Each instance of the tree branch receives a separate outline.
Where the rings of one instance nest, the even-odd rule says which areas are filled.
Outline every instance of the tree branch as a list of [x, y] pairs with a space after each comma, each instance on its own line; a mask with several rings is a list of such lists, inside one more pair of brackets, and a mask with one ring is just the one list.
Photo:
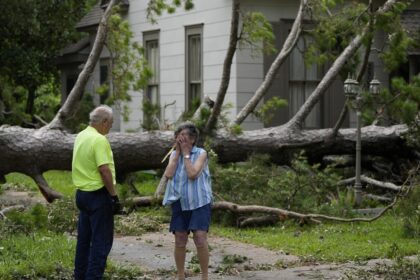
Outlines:
[[6, 215], [5, 215], [6, 213], [14, 210], [21, 211], [25, 209], [24, 205], [15, 205], [7, 207], [0, 211], [0, 219], [7, 219]]
[[287, 37], [285, 42], [281, 50], [274, 61], [271, 65], [263, 81], [252, 97], [248, 102], [238, 114], [234, 120], [231, 125], [240, 125], [246, 118], [256, 107], [262, 98], [270, 87], [274, 78], [280, 67], [284, 62], [296, 44], [299, 38], [302, 28], [301, 29], [304, 16], [304, 11], [307, 4], [307, 0], [301, 0], [299, 9], [295, 20], [291, 30]]
[[192, 121], [200, 119], [200, 115], [202, 110], [204, 109], [208, 109], [210, 110], [215, 107], [215, 102], [208, 96], [206, 95], [204, 98], [203, 102], [202, 102], [193, 115], [191, 119]]
[[164, 175], [162, 175], [161, 179], [157, 188], [154, 194], [154, 198], [158, 198], [162, 196], [164, 194], [167, 182], [168, 182], [168, 178]]
[[[333, 64], [329, 69], [320, 82], [316, 88], [294, 116], [289, 121], [285, 126], [301, 129], [306, 118], [310, 113], [319, 100], [322, 95], [326, 90], [332, 83], [339, 72], [345, 64], [349, 58], [353, 56], [361, 45], [364, 38], [370, 31], [370, 24], [368, 24], [363, 30], [361, 34], [356, 36], [336, 59]], [[377, 14], [382, 14], [387, 12], [396, 4], [397, 0], [388, 0], [379, 10], [378, 8]]]
[[380, 196], [371, 194], [364, 194], [364, 197], [374, 200], [385, 202], [389, 202], [393, 200], [392, 199], [388, 197], [384, 196]]
[[50, 129], [61, 129], [65, 128], [65, 123], [75, 112], [79, 103], [85, 87], [92, 73], [99, 58], [106, 39], [107, 33], [108, 20], [112, 13], [112, 9], [115, 4], [118, 0], [111, 0], [108, 5], [103, 15], [99, 24], [97, 34], [91, 51], [89, 57], [77, 79], [75, 84], [63, 105], [57, 113], [53, 120], [46, 126], [43, 128]]
[[203, 133], [204, 135], [208, 135], [211, 131], [211, 130], [215, 128], [218, 118], [220, 115], [222, 107], [230, 81], [230, 77], [233, 57], [235, 53], [238, 40], [238, 31], [240, 8], [240, 0], [234, 0], [232, 4], [232, 14], [230, 35], [229, 44], [223, 67], [223, 72], [220, 87], [218, 91], [214, 106], [209, 118], [205, 126]]
[[42, 174], [37, 172], [37, 173], [31, 175], [32, 179], [33, 178], [37, 185], [41, 193], [47, 201], [47, 202], [51, 203], [52, 202], [56, 199], [62, 198], [62, 194], [50, 188], [47, 182], [43, 176]]
[[[391, 204], [384, 208], [375, 216], [371, 218], [344, 218], [318, 214], [306, 214], [272, 207], [257, 205], [241, 205], [226, 201], [215, 202], [212, 206], [212, 210], [226, 210], [241, 214], [246, 214], [261, 213], [268, 214], [271, 216], [275, 216], [281, 221], [291, 218], [298, 220], [300, 223], [313, 222], [317, 223], [321, 220], [340, 222], [371, 222], [380, 218], [383, 214], [394, 206], [398, 200], [398, 196], [396, 196]], [[138, 207], [143, 207], [160, 204], [162, 201], [162, 197], [156, 198], [152, 196], [146, 196], [142, 197], [135, 197], [128, 202]]]
[[[378, 187], [383, 188], [394, 191], [401, 191], [402, 187], [400, 186], [398, 186], [390, 182], [384, 182], [373, 179], [363, 175], [361, 175], [361, 181], [368, 184]], [[342, 185], [348, 185], [354, 182], [355, 181], [355, 177], [353, 177], [340, 181], [339, 184]]]

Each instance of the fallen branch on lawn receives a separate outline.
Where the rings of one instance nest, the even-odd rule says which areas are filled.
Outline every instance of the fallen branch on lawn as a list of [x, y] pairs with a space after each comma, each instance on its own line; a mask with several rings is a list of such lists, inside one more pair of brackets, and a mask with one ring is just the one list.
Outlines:
[[166, 185], [168, 181], [168, 178], [164, 175], [162, 175], [161, 179], [157, 188], [154, 194], [154, 196], [156, 199], [163, 195], [165, 191]]
[[243, 214], [248, 213], [263, 213], [277, 216], [280, 220], [284, 220], [288, 218], [295, 218], [302, 224], [308, 221], [316, 222], [319, 223], [319, 220], [325, 220], [339, 222], [371, 222], [377, 220], [389, 210], [394, 207], [400, 197], [406, 197], [411, 188], [405, 184], [411, 181], [411, 177], [418, 173], [420, 167], [420, 163], [417, 167], [406, 180], [403, 185], [404, 187], [397, 186], [391, 183], [386, 183], [371, 179], [365, 176], [362, 176], [364, 180], [368, 179], [371, 184], [375, 183], [375, 185], [386, 186], [389, 188], [394, 186], [393, 190], [398, 190], [398, 192], [391, 203], [380, 211], [378, 214], [370, 218], [343, 218], [318, 214], [304, 214], [277, 208], [255, 205], [246, 205], [244, 206], [225, 201], [215, 203], [212, 208], [215, 210], [229, 210], [235, 213], [239, 213]]
[[[279, 208], [256, 205], [241, 205], [226, 201], [215, 202], [212, 206], [212, 210], [226, 210], [240, 214], [245, 214], [262, 213], [277, 217], [280, 222], [289, 218], [293, 218], [298, 220], [301, 225], [308, 222], [320, 223], [320, 220], [323, 220], [339, 222], [371, 222], [381, 217], [384, 213], [395, 205], [399, 197], [397, 194], [391, 204], [384, 208], [375, 216], [371, 218], [343, 218], [318, 214], [304, 214]], [[136, 207], [142, 207], [161, 204], [162, 200], [162, 197], [156, 198], [153, 196], [146, 196], [142, 197], [136, 197], [130, 200], [128, 203]], [[250, 224], [253, 220], [243, 220]]]
[[393, 201], [392, 200], [392, 198], [384, 196], [380, 196], [371, 194], [364, 194], [364, 197], [367, 198], [378, 201], [387, 202]]
[[[389, 182], [384, 182], [373, 179], [362, 174], [360, 178], [362, 182], [378, 187], [383, 188], [390, 190], [397, 191], [401, 191], [402, 188], [401, 187]], [[340, 181], [339, 184], [342, 185], [347, 185], [351, 184], [355, 182], [355, 177], [353, 177]]]
[[214, 203], [212, 209], [217, 210], [229, 210], [235, 213], [245, 214], [256, 213], [263, 213], [275, 215], [280, 219], [278, 220], [284, 220], [288, 218], [293, 218], [298, 220], [302, 225], [308, 221], [318, 223], [322, 220], [332, 221], [339, 222], [371, 222], [381, 217], [386, 211], [390, 209], [396, 204], [398, 196], [396, 196], [393, 202], [386, 207], [380, 212], [375, 216], [371, 218], [343, 218], [318, 214], [304, 214], [292, 211], [290, 211], [278, 208], [264, 206], [254, 205], [240, 205], [226, 201]]
[[6, 213], [14, 210], [19, 211], [21, 211], [25, 209], [26, 208], [22, 205], [15, 205], [7, 207], [0, 211], [0, 219], [7, 219], [6, 215], [5, 215]]
[[243, 217], [239, 219], [238, 218], [237, 226], [242, 228], [243, 227], [248, 227], [265, 226], [272, 225], [278, 222], [279, 220], [277, 216], [273, 215], [264, 215], [266, 216], [250, 217]]

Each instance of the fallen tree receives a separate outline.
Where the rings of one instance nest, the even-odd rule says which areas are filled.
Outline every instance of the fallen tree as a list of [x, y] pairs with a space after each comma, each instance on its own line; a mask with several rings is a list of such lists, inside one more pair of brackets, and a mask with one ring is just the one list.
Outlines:
[[[288, 163], [297, 151], [304, 150], [308, 158], [316, 160], [331, 154], [353, 154], [356, 137], [355, 129], [341, 129], [335, 137], [329, 137], [336, 132], [331, 129], [307, 130], [302, 128], [303, 122], [342, 67], [347, 59], [356, 53], [369, 29], [367, 27], [362, 34], [356, 36], [338, 57], [312, 94], [293, 118], [283, 126], [243, 132], [238, 136], [222, 130], [211, 133], [211, 147], [217, 154], [220, 162], [234, 162], [246, 160], [251, 153], [265, 153], [270, 155], [273, 162], [280, 163]], [[112, 7], [117, 1], [111, 0], [99, 25], [95, 42], [88, 59], [79, 75], [75, 85], [62, 107], [52, 121], [41, 129], [28, 129], [11, 126], [0, 126], [0, 179], [4, 180], [4, 176], [11, 172], [20, 172], [28, 175], [34, 179], [45, 198], [50, 202], [62, 196], [49, 187], [42, 174], [49, 170], [70, 170], [73, 144], [75, 135], [65, 131], [67, 121], [76, 111], [90, 74], [97, 62], [105, 40], [107, 29], [107, 21], [111, 14]], [[154, 131], [141, 133], [111, 133], [109, 138], [114, 154], [118, 179], [123, 179], [126, 174], [134, 171], [165, 167], [161, 160], [172, 145], [173, 131]], [[365, 154], [379, 155], [392, 158], [404, 156], [411, 157], [416, 156], [401, 136], [408, 130], [406, 125], [396, 125], [391, 127], [370, 126], [362, 129], [362, 144]], [[300, 24], [296, 24], [296, 31], [291, 33], [288, 45], [281, 52], [280, 61], [284, 61], [299, 34]], [[378, 14], [389, 12], [398, 1], [389, 0], [377, 10]], [[299, 10], [299, 20], [303, 20], [301, 14], [307, 1], [302, 0]], [[231, 61], [232, 50], [235, 46], [231, 44], [226, 61]], [[240, 114], [247, 115], [254, 109], [254, 104]], [[223, 76], [223, 82], [230, 78], [230, 71], [226, 71]], [[212, 123], [217, 119], [220, 112], [213, 112]], [[244, 117], [234, 120], [235, 125], [240, 124]], [[275, 69], [265, 82], [269, 83], [269, 77], [274, 77]], [[218, 106], [223, 103], [223, 97], [217, 101]], [[237, 14], [237, 6], [233, 6], [233, 13]], [[260, 97], [264, 90], [259, 90], [256, 94]], [[226, 85], [220, 91], [222, 95], [226, 89]], [[231, 28], [238, 28], [237, 22]], [[231, 21], [237, 21], [234, 16]]]
[[[253, 153], [263, 153], [270, 154], [272, 161], [281, 164], [287, 163], [293, 158], [293, 154], [303, 150], [309, 158], [321, 158], [325, 155], [334, 154], [352, 154], [354, 150], [355, 136], [354, 129], [342, 129], [335, 141], [324, 141], [331, 131], [330, 129], [318, 130], [307, 130], [291, 131], [280, 127], [253, 131], [246, 131], [240, 135], [234, 135], [224, 132], [214, 135], [211, 148], [217, 153], [220, 162], [234, 162], [243, 161]], [[50, 189], [42, 174], [49, 170], [71, 170], [71, 163], [73, 144], [76, 135], [60, 130], [50, 129], [35, 130], [18, 127], [1, 126], [0, 131], [0, 151], [2, 162], [0, 166], [0, 178], [11, 172], [20, 172], [32, 177], [45, 197], [50, 202], [61, 195]], [[166, 163], [161, 163], [162, 159], [173, 144], [173, 131], [156, 131], [155, 132], [133, 133], [113, 133], [108, 136], [114, 155], [118, 179], [122, 180], [126, 174], [134, 171], [163, 168]], [[410, 149], [400, 137], [408, 129], [403, 125], [390, 127], [367, 127], [362, 130], [362, 144], [367, 153], [375, 155], [389, 155], [390, 159], [394, 156], [412, 156]]]

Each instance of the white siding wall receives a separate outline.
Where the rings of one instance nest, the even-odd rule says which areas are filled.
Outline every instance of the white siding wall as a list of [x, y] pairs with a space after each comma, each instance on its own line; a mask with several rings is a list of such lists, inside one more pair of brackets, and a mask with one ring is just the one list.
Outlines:
[[[264, 71], [263, 58], [262, 54], [253, 53], [249, 48], [244, 48], [237, 51], [237, 62], [236, 66], [237, 70], [236, 80], [237, 86], [237, 105], [235, 109], [237, 113], [242, 109], [255, 92], [263, 80]], [[299, 1], [289, 0], [280, 1], [262, 0], [257, 1], [253, 0], [244, 0], [240, 2], [242, 11], [258, 11], [263, 13], [271, 23], [282, 19], [291, 19], [295, 18], [299, 4]], [[247, 130], [257, 129], [263, 127], [262, 123], [257, 120], [254, 116], [250, 115], [244, 122], [242, 126]]]
[[[185, 11], [181, 8], [173, 14], [165, 14], [157, 18], [157, 24], [151, 24], [146, 17], [146, 11], [148, 0], [131, 0], [127, 18], [135, 35], [134, 39], [142, 44], [143, 40], [143, 32], [159, 30], [160, 68], [160, 79], [159, 90], [161, 106], [176, 101], [175, 105], [167, 107], [163, 115], [168, 124], [176, 121], [185, 108], [185, 26], [203, 24], [203, 93], [215, 99], [219, 87], [226, 50], [228, 46], [230, 26], [232, 0], [194, 0], [195, 8], [190, 11]], [[249, 100], [263, 80], [264, 68], [263, 58], [261, 54], [252, 53], [250, 49], [245, 47], [237, 50], [233, 62], [231, 74], [231, 80], [225, 100], [225, 104], [229, 103], [233, 105], [229, 115], [233, 119]], [[300, 2], [296, 0], [241, 0], [241, 8], [242, 12], [251, 11], [258, 11], [263, 13], [269, 21], [275, 22], [281, 19], [294, 19]], [[129, 122], [120, 121], [120, 130], [123, 131], [140, 129], [143, 115], [141, 108], [143, 92], [131, 92], [132, 101], [127, 104], [130, 111]], [[376, 61], [374, 67], [376, 77], [382, 82], [383, 86], [387, 86], [387, 75], [381, 62]], [[262, 128], [262, 123], [250, 115], [243, 124], [243, 128], [247, 130]], [[99, 70], [97, 66], [86, 87], [87, 92], [94, 92], [98, 85], [93, 81], [99, 81]], [[415, 9], [420, 9], [420, 1], [416, 1], [410, 8]], [[375, 41], [381, 43], [383, 39], [381, 34], [376, 34]], [[100, 57], [107, 57], [108, 55], [105, 51]]]
[[[143, 32], [155, 30], [159, 30], [160, 66], [160, 100], [161, 106], [176, 101], [175, 105], [169, 106], [164, 113], [164, 118], [170, 123], [175, 122], [184, 110], [185, 104], [185, 26], [203, 24], [203, 93], [215, 99], [220, 82], [224, 58], [228, 44], [232, 0], [198, 0], [194, 1], [195, 6], [193, 10], [185, 11], [181, 8], [173, 14], [165, 14], [157, 18], [157, 24], [151, 24], [146, 18], [147, 0], [131, 0], [130, 4], [129, 13], [127, 18], [135, 35], [135, 40], [141, 43], [143, 42]], [[141, 110], [142, 98], [142, 92], [131, 92], [132, 100], [128, 105], [131, 111], [129, 122], [121, 122], [121, 132], [130, 129], [138, 129], [141, 125], [143, 115]], [[226, 100], [236, 106], [235, 91], [236, 93], [235, 83], [231, 81]], [[236, 76], [236, 69], [232, 67], [232, 77]]]

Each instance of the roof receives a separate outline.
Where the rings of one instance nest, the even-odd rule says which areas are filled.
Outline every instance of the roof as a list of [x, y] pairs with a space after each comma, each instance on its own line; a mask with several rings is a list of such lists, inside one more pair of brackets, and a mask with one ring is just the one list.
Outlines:
[[78, 64], [86, 61], [89, 55], [90, 51], [90, 39], [88, 35], [77, 42], [73, 44], [69, 45], [60, 51], [60, 53], [56, 60], [56, 64], [59, 65], [73, 64], [76, 63]]
[[420, 31], [420, 10], [405, 10], [402, 15], [401, 18], [401, 22], [405, 29], [410, 35], [414, 35], [419, 33]]
[[[420, 40], [420, 10], [405, 10], [402, 15], [401, 18], [401, 22], [403, 26], [403, 27], [410, 37], [417, 40]], [[408, 51], [409, 55], [418, 55], [420, 54], [420, 50], [418, 46], [414, 46], [416, 47], [410, 47]]]
[[85, 29], [91, 27], [97, 26], [99, 23], [104, 13], [104, 11], [101, 7], [101, 2], [96, 3], [91, 10], [76, 24], [76, 28], [80, 30], [81, 29]]
[[[97, 2], [92, 8], [76, 25], [76, 29], [80, 30], [85, 29], [91, 28], [92, 27], [96, 27], [99, 23], [102, 17], [107, 6], [109, 1], [106, 1], [102, 0]], [[129, 4], [129, 0], [119, 0], [120, 4], [123, 8], [123, 10], [129, 9], [128, 8]]]
[[[106, 8], [110, 0], [101, 0], [100, 3], [101, 3], [101, 7]], [[129, 0], [121, 0], [119, 1], [122, 6], [129, 6]]]
[[60, 56], [76, 53], [87, 47], [90, 43], [90, 39], [89, 36], [86, 36], [75, 43], [67, 46], [63, 49], [60, 52]]

